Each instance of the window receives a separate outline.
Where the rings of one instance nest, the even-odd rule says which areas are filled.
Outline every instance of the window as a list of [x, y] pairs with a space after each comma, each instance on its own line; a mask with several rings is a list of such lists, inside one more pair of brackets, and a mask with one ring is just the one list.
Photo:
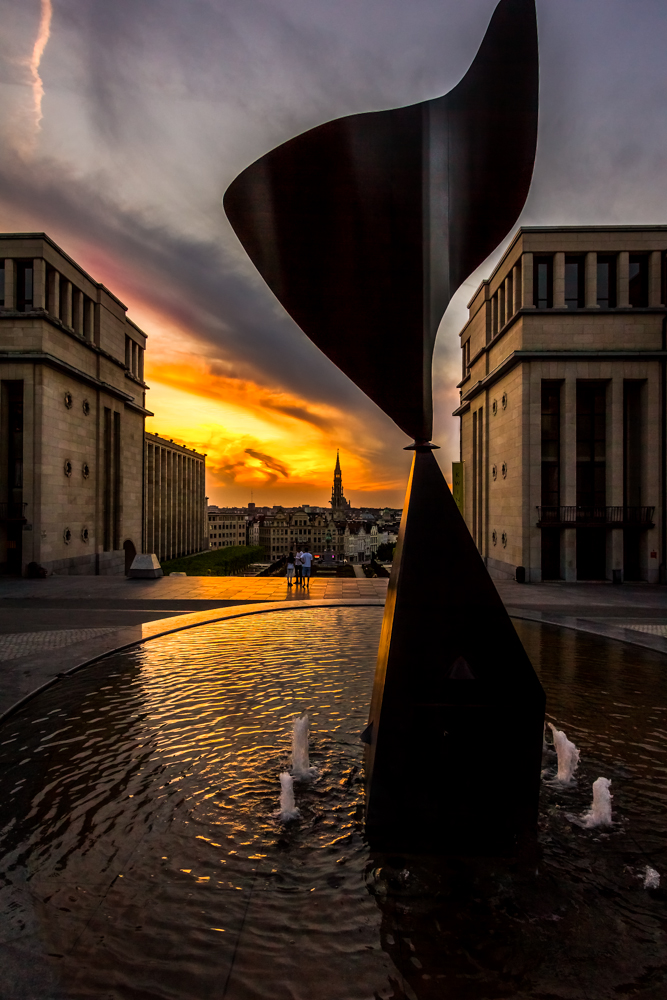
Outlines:
[[598, 256], [597, 263], [597, 305], [602, 309], [606, 309], [615, 308], [617, 303], [616, 294], [616, 258], [612, 256]]
[[5, 301], [5, 278], [4, 259], [0, 263], [0, 307], [4, 307]]
[[565, 302], [566, 308], [571, 309], [583, 308], [585, 303], [584, 280], [584, 259], [580, 257], [565, 256]]
[[541, 391], [541, 502], [543, 506], [558, 506], [560, 502], [560, 382], [543, 381]]
[[534, 257], [534, 304], [538, 309], [553, 308], [553, 257]]
[[33, 268], [32, 261], [26, 262], [19, 261], [17, 264], [17, 286], [16, 307], [17, 311], [25, 312], [33, 309]]
[[576, 427], [577, 449], [576, 492], [578, 506], [605, 506], [606, 500], [606, 387], [603, 382], [577, 382], [577, 412]]
[[648, 258], [644, 255], [630, 255], [629, 260], [629, 303], [631, 307], [640, 308], [648, 306]]
[[503, 284], [498, 291], [499, 313], [499, 329], [502, 329], [506, 322], [505, 295], [505, 288]]

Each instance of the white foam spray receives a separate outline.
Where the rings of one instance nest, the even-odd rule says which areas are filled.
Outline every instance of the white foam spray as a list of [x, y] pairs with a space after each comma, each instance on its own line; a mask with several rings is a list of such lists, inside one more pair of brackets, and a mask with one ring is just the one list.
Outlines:
[[660, 875], [655, 869], [647, 865], [644, 872], [643, 885], [644, 889], [658, 889], [660, 885]]
[[561, 783], [566, 784], [570, 783], [579, 763], [580, 752], [576, 746], [566, 736], [564, 732], [557, 730], [553, 724], [549, 723], [558, 759], [558, 769], [556, 780]]
[[590, 809], [582, 815], [581, 819], [583, 827], [590, 828], [612, 825], [612, 811], [611, 806], [612, 796], [609, 790], [611, 781], [604, 777], [600, 777], [592, 784], [593, 794], [593, 801]]
[[300, 811], [296, 806], [295, 801], [292, 776], [287, 771], [280, 774], [281, 789], [280, 800], [280, 818], [281, 822], [286, 823], [300, 818]]
[[297, 780], [306, 781], [315, 777], [318, 773], [316, 768], [309, 766], [309, 720], [306, 712], [295, 718], [293, 724], [292, 747], [292, 774]]

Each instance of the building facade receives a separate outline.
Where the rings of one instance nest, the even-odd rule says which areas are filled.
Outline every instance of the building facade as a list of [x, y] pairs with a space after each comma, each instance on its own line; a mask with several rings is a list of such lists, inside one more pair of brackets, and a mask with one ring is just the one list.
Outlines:
[[232, 546], [247, 546], [248, 516], [245, 512], [238, 510], [222, 509], [214, 505], [209, 505], [207, 514], [208, 522], [208, 549], [217, 549]]
[[665, 510], [667, 477], [666, 416], [667, 316], [665, 290], [667, 226], [528, 228], [519, 230], [490, 278], [482, 283], [469, 304], [469, 319], [461, 334], [462, 361], [461, 404], [455, 412], [461, 419], [461, 465], [454, 471], [455, 490], [471, 533], [493, 576], [528, 580], [664, 580], [667, 564]]
[[145, 551], [156, 554], [160, 562], [200, 552], [208, 548], [205, 485], [205, 455], [154, 434], [146, 432], [144, 440], [144, 539]]
[[142, 508], [144, 421], [146, 416], [143, 365], [146, 335], [126, 317], [126, 308], [109, 290], [88, 275], [45, 234], [0, 234], [0, 377], [1, 383], [0, 496], [0, 571], [21, 575], [31, 562], [56, 573], [124, 573], [127, 560], [142, 549]]
[[259, 514], [250, 520], [248, 530], [248, 544], [263, 546], [266, 562], [273, 562], [289, 554], [307, 546], [314, 556], [330, 555], [336, 558], [342, 558], [344, 554], [344, 523], [339, 531], [338, 525], [333, 522], [331, 514], [307, 513], [303, 510], [289, 511], [279, 510], [272, 514]]

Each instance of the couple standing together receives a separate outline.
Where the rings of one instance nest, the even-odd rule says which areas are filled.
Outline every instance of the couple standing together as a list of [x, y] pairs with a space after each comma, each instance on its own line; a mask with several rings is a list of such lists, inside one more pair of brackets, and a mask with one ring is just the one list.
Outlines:
[[293, 552], [290, 552], [287, 558], [286, 571], [287, 583], [288, 587], [291, 587], [295, 578], [296, 586], [309, 586], [313, 556], [306, 547], [305, 551], [300, 549], [295, 556]]

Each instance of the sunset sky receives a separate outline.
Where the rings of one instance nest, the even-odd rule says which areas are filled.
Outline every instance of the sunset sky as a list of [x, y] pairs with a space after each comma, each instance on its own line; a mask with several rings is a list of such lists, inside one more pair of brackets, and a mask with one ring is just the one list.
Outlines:
[[[354, 505], [401, 505], [410, 459], [404, 434], [314, 347], [279, 306], [247, 260], [222, 211], [221, 196], [235, 176], [257, 157], [295, 134], [340, 115], [399, 106], [438, 96], [452, 88], [470, 65], [495, 5], [493, 0], [205, 0], [0, 0], [0, 231], [43, 231], [128, 305], [130, 317], [149, 335], [146, 368], [150, 429], [208, 453], [207, 495], [220, 505], [247, 504], [252, 489], [256, 504], [328, 503], [336, 451], [340, 447], [346, 494]], [[534, 181], [521, 224], [667, 223], [667, 3], [663, 0], [538, 0], [541, 59], [540, 133]], [[450, 416], [459, 399], [460, 357], [457, 333], [465, 319], [468, 298], [499, 257], [496, 252], [458, 292], [441, 326], [435, 361], [435, 439], [446, 476], [458, 454], [458, 422]]]

